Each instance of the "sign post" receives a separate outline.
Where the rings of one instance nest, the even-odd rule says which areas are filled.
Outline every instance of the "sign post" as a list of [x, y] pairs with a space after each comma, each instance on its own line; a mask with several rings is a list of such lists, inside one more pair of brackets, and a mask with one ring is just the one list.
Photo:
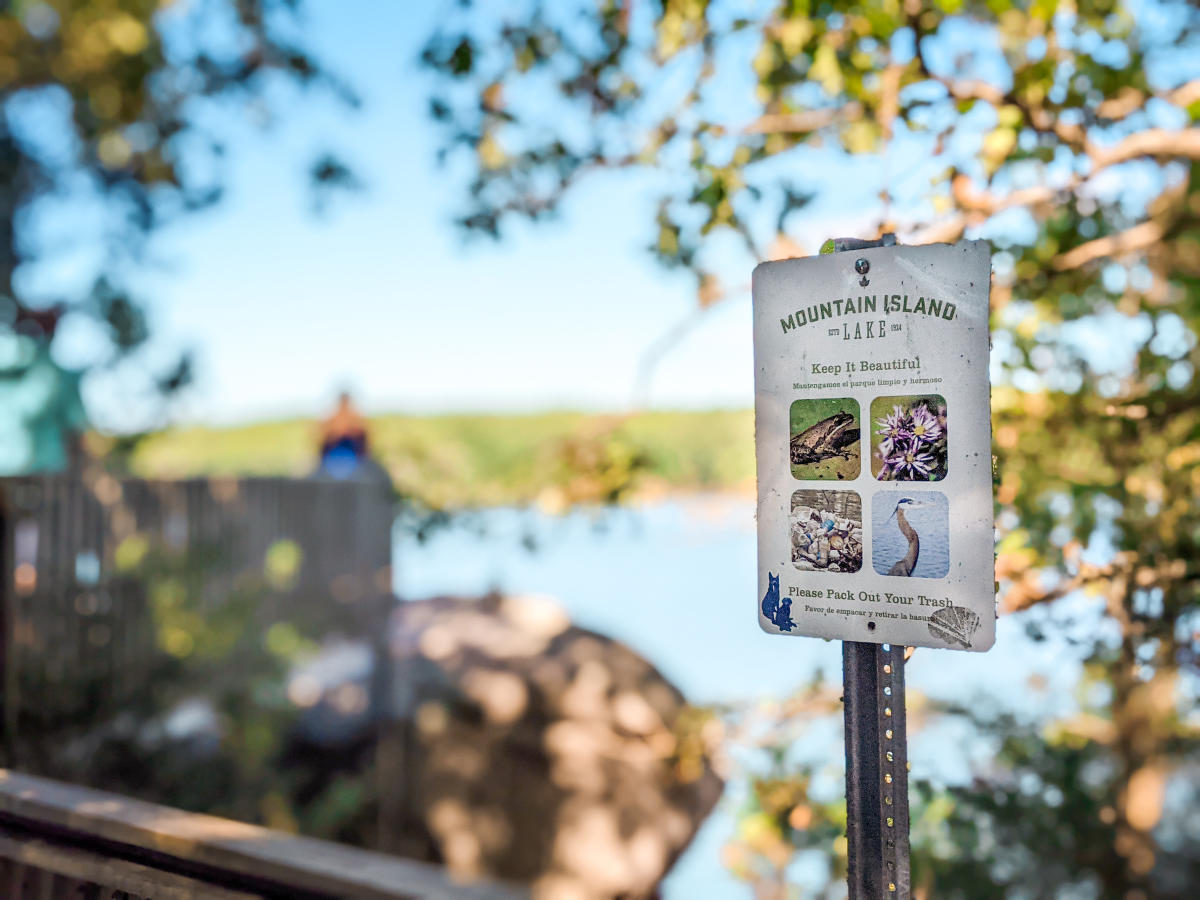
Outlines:
[[903, 647], [847, 641], [843, 643], [843, 664], [849, 897], [853, 900], [884, 897], [908, 898], [910, 894], [908, 781]]
[[823, 256], [761, 264], [753, 275], [758, 487], [759, 624], [767, 633], [841, 639], [843, 655], [849, 893], [851, 900], [910, 897], [908, 776], [904, 666], [907, 646], [982, 651], [993, 645], [995, 628], [993, 521], [990, 433], [988, 303], [991, 258], [985, 241], [902, 248], [889, 234], [877, 242], [838, 238]]

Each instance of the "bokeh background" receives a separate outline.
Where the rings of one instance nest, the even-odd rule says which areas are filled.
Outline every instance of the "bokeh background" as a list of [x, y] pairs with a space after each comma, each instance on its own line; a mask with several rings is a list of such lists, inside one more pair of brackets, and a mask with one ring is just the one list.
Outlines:
[[846, 854], [838, 645], [763, 635], [755, 623], [754, 482], [749, 276], [757, 261], [816, 253], [827, 238], [895, 232], [903, 244], [981, 238], [992, 243], [992, 357], [999, 631], [988, 655], [918, 650], [908, 664], [915, 897], [1189, 898], [1200, 881], [1200, 722], [1196, 710], [1200, 583], [1200, 349], [1200, 11], [1186, 0], [825, 0], [596, 0], [396, 3], [339, 0], [13, 0], [0, 11], [0, 514], [7, 767], [430, 861], [460, 874], [525, 882], [540, 896], [843, 897]]

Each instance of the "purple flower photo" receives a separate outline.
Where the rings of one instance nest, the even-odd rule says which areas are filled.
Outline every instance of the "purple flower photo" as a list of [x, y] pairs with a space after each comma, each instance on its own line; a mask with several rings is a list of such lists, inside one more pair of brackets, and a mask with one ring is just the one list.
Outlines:
[[884, 481], [936, 481], [945, 478], [947, 470], [947, 410], [944, 398], [939, 395], [916, 395], [876, 398], [871, 405], [872, 433], [872, 473], [876, 479]]

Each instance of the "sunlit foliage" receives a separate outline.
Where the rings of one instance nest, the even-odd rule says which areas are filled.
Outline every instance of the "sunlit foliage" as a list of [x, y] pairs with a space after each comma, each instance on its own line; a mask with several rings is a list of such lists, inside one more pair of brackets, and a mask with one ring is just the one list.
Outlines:
[[[1175, 897], [1200, 866], [1195, 820], [1165, 800], [1200, 760], [1195, 712], [1200, 580], [1200, 404], [1195, 377], [1200, 326], [1200, 8], [1185, 2], [990, 0], [741, 3], [697, 0], [579, 2], [484, 13], [470, 2], [429, 41], [424, 60], [440, 75], [430, 113], [444, 128], [446, 153], [467, 158], [471, 173], [462, 225], [498, 237], [511, 218], [552, 215], [579, 180], [600, 169], [638, 170], [661, 192], [646, 221], [650, 249], [663, 263], [695, 272], [701, 306], [721, 300], [755, 260], [798, 254], [797, 215], [811, 196], [852, 188], [822, 174], [831, 165], [878, 189], [859, 216], [865, 231], [895, 230], [910, 244], [981, 236], [993, 241], [994, 424], [1000, 540], [997, 563], [1002, 612], [1020, 614], [1031, 635], [1070, 646], [1094, 686], [1077, 719], [1032, 730], [1002, 717], [975, 723], [1001, 741], [994, 772], [923, 807], [944, 829], [917, 827], [919, 888], [938, 897], [979, 896], [980, 881], [1023, 896]], [[773, 771], [756, 794], [755, 815], [777, 821], [777, 836], [798, 847]], [[744, 248], [745, 269], [731, 267], [730, 246]]]

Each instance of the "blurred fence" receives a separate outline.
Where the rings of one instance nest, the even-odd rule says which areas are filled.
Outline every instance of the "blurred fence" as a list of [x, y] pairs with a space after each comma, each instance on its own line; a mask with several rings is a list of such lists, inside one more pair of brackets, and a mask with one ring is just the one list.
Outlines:
[[135, 701], [152, 686], [152, 674], [165, 655], [150, 607], [145, 570], [174, 567], [199, 616], [214, 614], [234, 595], [251, 598], [255, 628], [281, 620], [298, 621], [319, 632], [365, 633], [378, 619], [379, 600], [390, 593], [392, 497], [388, 486], [344, 481], [268, 478], [155, 481], [66, 474], [0, 480], [0, 598], [4, 614], [0, 650], [3, 654], [6, 737], [11, 738], [19, 712], [57, 719], [87, 712], [88, 719]]

